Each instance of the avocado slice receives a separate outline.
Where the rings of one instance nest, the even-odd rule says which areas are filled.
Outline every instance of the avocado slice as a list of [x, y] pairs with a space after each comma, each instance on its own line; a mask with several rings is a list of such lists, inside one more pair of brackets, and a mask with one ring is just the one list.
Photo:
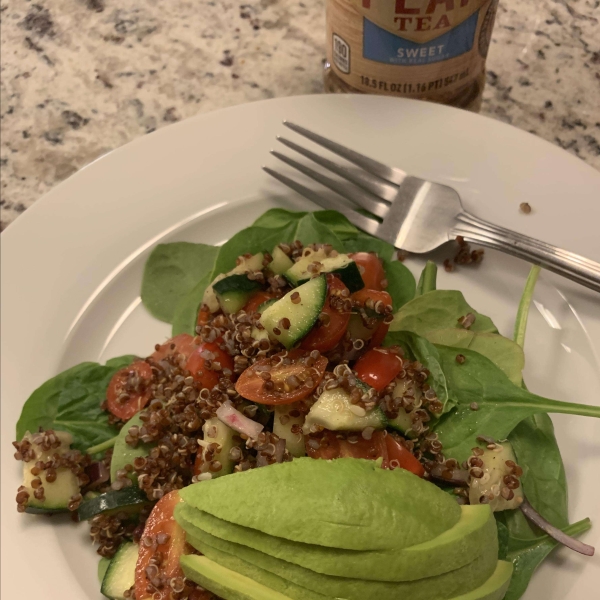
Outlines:
[[[283, 594], [278, 589], [286, 590], [291, 589], [292, 585], [255, 567], [248, 565], [252, 570], [252, 579], [239, 573], [244, 569], [239, 566], [244, 562], [233, 556], [227, 557], [222, 553], [220, 564], [205, 556], [191, 555], [183, 555], [180, 559], [180, 564], [186, 578], [226, 600], [330, 600], [320, 594], [313, 594], [307, 590], [297, 589], [292, 591], [293, 595]], [[230, 569], [222, 565], [225, 563], [230, 564]]]
[[325, 575], [384, 581], [409, 581], [437, 575], [462, 567], [471, 562], [488, 546], [497, 548], [497, 528], [491, 512], [485, 505], [461, 507], [461, 518], [455, 526], [429, 542], [397, 551], [355, 551], [294, 542], [235, 525], [181, 503], [175, 509], [175, 517], [184, 530], [194, 532], [201, 530], [218, 538], [257, 550], [268, 555]]
[[336, 577], [317, 573], [244, 546], [221, 540], [197, 529], [187, 529], [186, 540], [199, 551], [217, 562], [221, 562], [220, 557], [212, 551], [216, 550], [235, 556], [248, 564], [246, 571], [239, 571], [245, 575], [254, 578], [254, 569], [259, 568], [301, 587], [332, 597], [348, 600], [396, 600], [400, 598], [409, 598], [413, 600], [441, 600], [476, 588], [484, 583], [494, 571], [497, 561], [497, 548], [490, 546], [484, 548], [482, 553], [472, 562], [460, 568], [441, 575], [406, 582], [377, 581], [362, 579]]
[[290, 462], [272, 465], [269, 469], [255, 469], [239, 473], [235, 476], [200, 482], [184, 488], [180, 493], [185, 503], [223, 520], [289, 540], [351, 550], [398, 550], [433, 539], [457, 523], [461, 515], [460, 507], [451, 496], [406, 470], [384, 470], [374, 461], [346, 458], [331, 461], [300, 458]]
[[499, 560], [495, 570], [488, 580], [484, 584], [468, 593], [455, 597], [449, 600], [502, 600], [504, 597], [509, 587], [513, 571], [513, 564], [509, 562]]

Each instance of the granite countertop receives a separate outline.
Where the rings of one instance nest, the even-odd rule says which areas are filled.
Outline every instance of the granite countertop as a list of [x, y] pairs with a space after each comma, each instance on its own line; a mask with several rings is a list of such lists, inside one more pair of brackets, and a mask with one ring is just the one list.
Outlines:
[[[229, 105], [279, 96], [322, 92], [322, 61], [324, 54], [324, 0], [245, 0], [244, 4], [222, 0], [36, 0], [4, 0], [0, 3], [2, 67], [1, 96], [1, 225], [3, 229], [46, 191], [97, 157], [141, 135], [190, 116]], [[600, 168], [600, 0], [501, 0], [488, 59], [487, 83], [482, 113], [535, 133]]]

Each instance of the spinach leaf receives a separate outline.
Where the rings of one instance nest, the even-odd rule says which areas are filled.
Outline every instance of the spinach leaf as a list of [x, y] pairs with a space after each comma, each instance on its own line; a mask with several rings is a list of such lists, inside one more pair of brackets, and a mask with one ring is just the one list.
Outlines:
[[281, 228], [287, 226], [291, 221], [299, 220], [305, 216], [308, 212], [291, 211], [280, 208], [272, 208], [256, 219], [252, 225], [252, 227], [270, 228]]
[[[456, 348], [434, 344], [437, 355], [431, 351], [416, 353], [418, 348], [425, 347], [418, 336], [409, 332], [388, 333], [384, 344], [389, 345], [396, 343], [409, 348], [429, 370], [440, 369], [444, 376], [449, 397], [457, 403], [456, 408], [443, 416], [433, 427], [438, 434], [446, 455], [462, 462], [468, 458], [471, 448], [476, 446], [476, 436], [483, 435], [505, 440], [512, 430], [524, 419], [537, 413], [552, 412], [600, 417], [600, 407], [556, 401], [533, 394], [511, 382], [505, 374], [492, 361], [475, 351], [466, 349], [459, 351], [466, 359], [461, 365], [456, 359], [458, 353]], [[441, 399], [435, 380], [432, 385]], [[472, 404], [477, 404], [477, 411], [471, 408]]]
[[349, 253], [362, 251], [367, 252], [374, 252], [383, 260], [391, 261], [395, 251], [394, 246], [386, 242], [361, 231], [359, 231], [355, 238], [346, 240], [345, 243], [345, 252]]
[[496, 520], [497, 529], [498, 535], [498, 560], [505, 560], [507, 557], [509, 549], [509, 532], [507, 527], [502, 521]]
[[297, 226], [288, 236], [287, 240], [292, 241], [298, 239], [305, 245], [316, 243], [327, 244], [331, 244], [334, 248], [340, 252], [344, 252], [344, 244], [334, 231], [325, 224], [318, 220], [315, 213], [310, 213], [298, 221]]
[[[546, 535], [532, 539], [510, 538], [507, 559], [513, 563], [514, 569], [510, 585], [503, 600], [518, 600], [524, 593], [535, 570], [548, 555], [558, 544], [555, 540]], [[589, 519], [585, 519], [574, 524], [563, 528], [564, 532], [572, 536], [578, 535], [590, 529], [591, 523]]]
[[386, 275], [386, 279], [388, 284], [386, 290], [392, 298], [393, 310], [396, 311], [408, 302], [414, 298], [416, 284], [414, 277], [408, 268], [401, 261], [394, 261], [384, 260], [383, 264]]
[[542, 516], [557, 527], [565, 527], [568, 523], [568, 499], [566, 475], [562, 459], [554, 433], [554, 428], [551, 418], [546, 414], [537, 414], [519, 423], [508, 438], [512, 445], [516, 455], [518, 464], [523, 468], [522, 485], [527, 499]]
[[181, 299], [174, 312], [172, 328], [172, 337], [182, 333], [187, 333], [195, 336], [198, 313], [203, 297], [204, 292], [212, 280], [212, 273], [207, 273], [196, 285], [196, 286]]
[[469, 331], [497, 333], [497, 329], [489, 318], [478, 313], [469, 306], [461, 292], [452, 290], [434, 290], [418, 296], [403, 306], [396, 314], [390, 327], [390, 331], [411, 331], [419, 335], [424, 335], [433, 330], [449, 328], [459, 328], [458, 318], [472, 312], [476, 318]]
[[34, 432], [40, 427], [54, 429], [71, 433], [73, 437], [73, 447], [83, 452], [88, 448], [113, 438], [117, 432], [113, 426], [109, 425], [107, 413], [101, 410], [100, 405], [105, 400], [107, 387], [114, 373], [134, 360], [135, 356], [123, 356], [109, 360], [104, 366], [93, 362], [85, 362], [71, 368], [48, 380], [33, 392], [24, 405], [16, 427], [16, 436], [19, 441], [27, 431]]
[[[516, 454], [518, 462], [524, 471], [522, 481], [524, 491], [529, 501], [540, 514], [555, 526], [564, 527], [568, 525], [568, 493], [565, 469], [555, 436], [552, 420], [547, 414], [538, 414], [526, 419], [518, 425], [508, 437]], [[531, 300], [540, 271], [540, 267], [534, 265], [530, 271], [519, 306], [515, 322], [514, 335], [515, 342], [522, 347], [524, 342]], [[521, 516], [511, 518], [518, 523], [509, 523], [513, 529], [520, 525], [522, 530], [526, 529]], [[531, 534], [535, 535], [533, 527], [527, 522]]]
[[473, 350], [488, 358], [505, 373], [512, 382], [517, 385], [521, 384], [525, 358], [522, 348], [513, 341], [498, 334], [477, 332], [463, 329], [441, 329], [428, 332], [425, 336], [431, 343], [458, 348], [464, 348]]
[[521, 539], [533, 539], [543, 534], [543, 532], [534, 526], [524, 515], [521, 510], [517, 509], [493, 513], [497, 521], [502, 523], [507, 529], [509, 534], [509, 541], [514, 538]]
[[515, 342], [522, 347], [524, 346], [524, 342], [530, 305], [535, 287], [541, 268], [535, 264], [530, 271], [520, 303], [515, 322], [514, 337]]
[[436, 290], [437, 269], [437, 265], [431, 261], [427, 261], [419, 279], [416, 289], [415, 296], [420, 296], [431, 291]]
[[[600, 407], [557, 401], [536, 395], [512, 383], [504, 373], [486, 357], [472, 350], [462, 349], [461, 353], [467, 358], [462, 365], [456, 361], [457, 350], [451, 347], [436, 345], [439, 355], [441, 366], [453, 396], [458, 402], [456, 412], [448, 415], [440, 422], [437, 430], [447, 455], [462, 461], [468, 457], [478, 435], [486, 435], [498, 439], [505, 439], [520, 421], [535, 414], [546, 412], [573, 414], [585, 416], [600, 417]], [[479, 410], [471, 410], [471, 403], [476, 403]]]
[[176, 242], [167, 244], [159, 244], [151, 253], [146, 263], [142, 282], [141, 295], [143, 304], [152, 315], [162, 321], [171, 323], [178, 303], [195, 285], [206, 274], [212, 271], [218, 250], [216, 247], [185, 242]]
[[[352, 239], [356, 237], [358, 230], [346, 217], [336, 211], [326, 210], [312, 212], [314, 218], [320, 223], [326, 226], [342, 240]], [[253, 223], [253, 227], [274, 228], [280, 228], [288, 226], [292, 222], [300, 220], [311, 213], [291, 211], [279, 208], [275, 208], [269, 210], [262, 215]], [[284, 240], [288, 243], [295, 240]]]
[[327, 210], [317, 211], [313, 213], [317, 221], [325, 225], [339, 237], [343, 241], [351, 240], [356, 238], [360, 232], [346, 217], [337, 211]]

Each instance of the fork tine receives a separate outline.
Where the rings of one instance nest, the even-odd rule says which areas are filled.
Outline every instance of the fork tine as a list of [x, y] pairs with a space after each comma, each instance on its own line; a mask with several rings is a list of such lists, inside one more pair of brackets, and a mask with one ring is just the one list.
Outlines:
[[263, 165], [264, 171], [282, 183], [318, 205], [330, 210], [335, 210], [346, 216], [350, 222], [360, 229], [375, 236], [379, 225], [375, 220], [362, 215], [351, 209], [339, 201], [321, 196], [310, 189], [279, 173]]
[[388, 202], [392, 202], [398, 191], [397, 187], [392, 185], [377, 177], [363, 170], [359, 172], [348, 168], [315, 153], [281, 136], [277, 136], [277, 140], [288, 147], [318, 164], [344, 178], [358, 185], [367, 191], [379, 197]]
[[310, 178], [320, 183], [346, 198], [368, 211], [383, 219], [389, 211], [389, 206], [377, 199], [367, 192], [351, 184], [332, 179], [276, 151], [271, 150], [271, 154], [285, 163], [303, 173]]
[[328, 139], [318, 134], [312, 132], [303, 127], [285, 120], [284, 119], [283, 124], [297, 133], [341, 156], [347, 160], [359, 166], [369, 173], [400, 186], [406, 176], [405, 172], [397, 168], [390, 167]]

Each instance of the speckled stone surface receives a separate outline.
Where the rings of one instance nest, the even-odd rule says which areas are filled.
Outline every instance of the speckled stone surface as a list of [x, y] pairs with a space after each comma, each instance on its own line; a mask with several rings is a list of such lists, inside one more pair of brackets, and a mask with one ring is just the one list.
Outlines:
[[[1, 223], [4, 228], [46, 191], [100, 155], [127, 142], [177, 120], [225, 106], [272, 97], [321, 92], [324, 49], [324, 0], [246, 0], [243, 4], [226, 0], [65, 0], [5, 0], [0, 4], [2, 68], [1, 95]], [[488, 78], [482, 112], [536, 134], [559, 145], [600, 169], [600, 0], [501, 0], [488, 61]]]

